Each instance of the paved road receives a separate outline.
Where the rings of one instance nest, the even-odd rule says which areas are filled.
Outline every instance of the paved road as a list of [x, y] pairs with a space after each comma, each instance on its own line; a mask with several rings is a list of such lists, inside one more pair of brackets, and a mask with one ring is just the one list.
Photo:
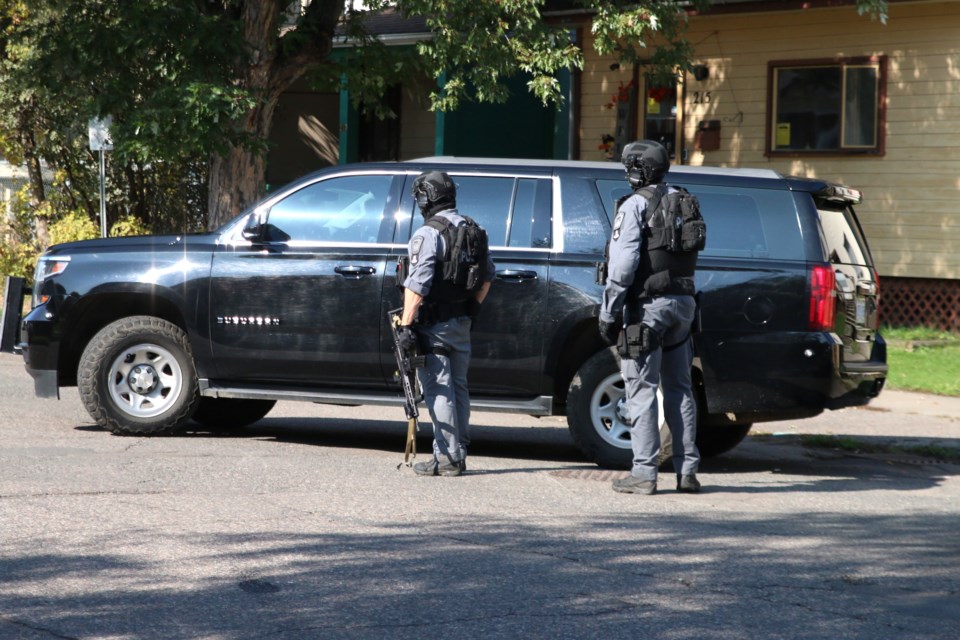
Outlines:
[[[797, 433], [832, 433], [877, 439], [908, 436], [947, 445], [960, 439], [960, 407], [942, 399], [888, 393], [871, 409], [844, 410], [809, 420], [764, 425], [737, 450], [703, 464], [704, 493], [693, 497], [665, 491], [652, 498], [615, 494], [608, 485], [615, 474], [581, 462], [560, 421], [480, 413], [467, 477], [424, 479], [398, 468], [404, 429], [401, 410], [282, 404], [256, 427], [226, 438], [200, 433], [154, 439], [117, 437], [93, 427], [72, 389], [59, 401], [35, 401], [19, 358], [0, 354], [0, 638], [610, 638], [799, 638], [954, 639], [960, 635], [960, 466], [904, 456], [856, 456], [798, 446]], [[672, 475], [663, 474], [661, 486], [671, 487]]]

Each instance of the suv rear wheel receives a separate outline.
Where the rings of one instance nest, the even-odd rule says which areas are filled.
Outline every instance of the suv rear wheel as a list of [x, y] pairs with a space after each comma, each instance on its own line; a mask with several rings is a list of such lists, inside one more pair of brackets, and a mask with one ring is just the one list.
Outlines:
[[[587, 459], [605, 468], [616, 469], [631, 469], [633, 457], [630, 440], [630, 426], [626, 420], [624, 384], [620, 374], [619, 360], [613, 349], [607, 349], [592, 356], [580, 368], [571, 383], [567, 399], [568, 428], [575, 443]], [[658, 407], [662, 416], [662, 396], [658, 393]], [[661, 462], [669, 456], [669, 452], [661, 450]], [[666, 429], [665, 424], [661, 424], [661, 442]]]
[[[574, 442], [589, 460], [604, 468], [619, 469], [630, 469], [632, 465], [629, 425], [624, 405], [626, 393], [620, 373], [619, 360], [612, 348], [593, 355], [582, 365], [571, 383], [567, 400], [568, 427]], [[736, 447], [747, 436], [752, 424], [716, 427], [697, 427], [697, 446], [702, 458], [717, 456]], [[660, 428], [661, 448], [659, 462], [661, 466], [672, 457], [672, 438], [664, 417], [662, 393], [658, 390], [658, 413], [661, 418]], [[694, 393], [699, 406], [700, 397]]]
[[187, 336], [178, 326], [159, 318], [148, 316], [132, 316], [110, 323], [95, 335], [84, 351], [79, 364], [78, 389], [85, 407], [98, 424], [114, 433], [124, 435], [159, 435], [173, 431], [185, 423], [194, 411], [199, 400], [197, 378]]
[[698, 449], [704, 458], [717, 456], [734, 448], [746, 437], [752, 426], [750, 423], [745, 425], [738, 425], [711, 427], [698, 427], [696, 440]]

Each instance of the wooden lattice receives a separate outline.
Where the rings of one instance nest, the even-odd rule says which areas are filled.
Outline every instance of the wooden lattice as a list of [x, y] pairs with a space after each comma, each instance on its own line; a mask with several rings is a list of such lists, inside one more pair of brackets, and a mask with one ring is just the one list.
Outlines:
[[960, 332], [960, 280], [880, 277], [881, 300], [880, 305], [881, 323], [888, 326], [905, 327], [925, 327], [954, 332]]

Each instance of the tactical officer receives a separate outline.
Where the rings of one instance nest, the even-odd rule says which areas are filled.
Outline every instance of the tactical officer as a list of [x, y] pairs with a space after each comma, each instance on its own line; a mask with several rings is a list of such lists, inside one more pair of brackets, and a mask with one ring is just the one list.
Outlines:
[[[433, 422], [434, 439], [432, 459], [414, 465], [415, 474], [423, 476], [459, 476], [465, 471], [469, 432], [470, 403], [467, 384], [467, 375], [471, 352], [470, 329], [489, 290], [495, 268], [489, 253], [485, 232], [470, 219], [459, 214], [456, 208], [456, 187], [449, 175], [438, 170], [422, 173], [414, 182], [412, 192], [426, 223], [413, 234], [408, 247], [409, 271], [403, 282], [403, 308], [400, 332], [401, 346], [406, 349], [416, 345], [420, 353], [426, 353], [424, 366], [417, 370], [425, 401]], [[461, 242], [455, 242], [462, 227]]]
[[645, 140], [630, 143], [623, 149], [622, 158], [633, 193], [618, 204], [609, 249], [608, 272], [599, 319], [600, 336], [608, 344], [620, 343], [622, 377], [625, 384], [627, 411], [631, 424], [633, 463], [631, 476], [614, 481], [613, 490], [626, 493], [655, 494], [657, 487], [660, 442], [658, 424], [657, 391], [662, 382], [665, 418], [672, 434], [674, 454], [673, 459], [678, 491], [695, 493], [701, 488], [696, 476], [700, 458], [695, 442], [697, 417], [691, 382], [692, 348], [691, 329], [696, 312], [694, 281], [696, 253], [676, 254], [656, 246], [658, 216], [651, 202], [660, 202], [665, 194], [676, 190], [663, 183], [670, 164], [667, 150], [657, 142]]

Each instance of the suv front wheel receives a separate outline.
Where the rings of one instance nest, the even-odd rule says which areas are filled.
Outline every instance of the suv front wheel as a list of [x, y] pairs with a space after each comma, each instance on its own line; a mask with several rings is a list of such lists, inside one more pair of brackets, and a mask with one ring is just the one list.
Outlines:
[[95, 335], [84, 351], [79, 364], [78, 388], [83, 403], [97, 423], [114, 433], [124, 435], [159, 435], [173, 431], [185, 423], [196, 408], [199, 398], [197, 378], [187, 336], [178, 326], [159, 318], [148, 316], [131, 316], [116, 321], [106, 326]]

